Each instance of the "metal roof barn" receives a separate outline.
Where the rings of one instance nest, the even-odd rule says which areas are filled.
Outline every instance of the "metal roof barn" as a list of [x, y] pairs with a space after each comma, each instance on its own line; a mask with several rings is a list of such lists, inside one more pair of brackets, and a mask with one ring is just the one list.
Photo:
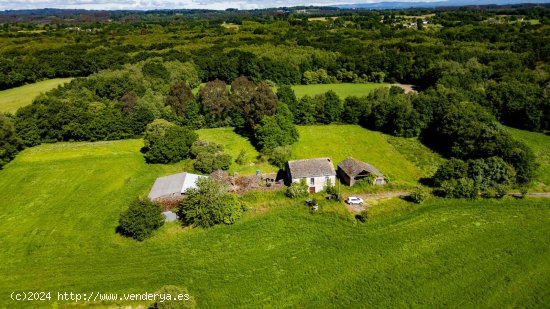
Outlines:
[[187, 189], [192, 188], [196, 188], [196, 182], [199, 178], [208, 177], [184, 172], [185, 173], [181, 173], [157, 178], [150, 192], [149, 193], [148, 198], [153, 201], [162, 198], [174, 197], [181, 196]]

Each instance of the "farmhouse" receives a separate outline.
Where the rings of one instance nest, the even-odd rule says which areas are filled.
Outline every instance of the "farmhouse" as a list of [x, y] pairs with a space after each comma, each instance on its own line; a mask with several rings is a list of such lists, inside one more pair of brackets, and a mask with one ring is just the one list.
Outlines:
[[341, 182], [346, 184], [352, 186], [354, 185], [356, 181], [367, 177], [373, 177], [373, 184], [378, 185], [383, 185], [387, 183], [385, 176], [377, 169], [373, 166], [367, 163], [354, 159], [350, 157], [344, 160], [338, 164], [337, 172]]
[[162, 199], [168, 199], [181, 197], [185, 191], [189, 188], [196, 188], [196, 183], [197, 179], [208, 176], [197, 175], [186, 172], [157, 178], [148, 196], [151, 201], [156, 201]]
[[316, 193], [322, 191], [327, 183], [330, 182], [334, 186], [336, 182], [336, 173], [332, 162], [330, 158], [314, 158], [316, 159], [295, 160], [287, 162], [286, 170], [289, 182], [299, 182], [304, 179], [309, 187], [309, 193]]

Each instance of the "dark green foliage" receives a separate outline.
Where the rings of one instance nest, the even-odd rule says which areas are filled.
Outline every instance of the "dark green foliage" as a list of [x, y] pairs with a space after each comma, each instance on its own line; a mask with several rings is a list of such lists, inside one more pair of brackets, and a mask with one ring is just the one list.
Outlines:
[[305, 95], [298, 101], [295, 109], [297, 113], [294, 113], [294, 117], [295, 123], [304, 125], [311, 124], [315, 123], [315, 117], [316, 113], [315, 108], [315, 102], [313, 98], [307, 95]]
[[367, 222], [369, 216], [368, 211], [368, 210], [364, 209], [366, 210], [362, 210], [359, 214], [358, 213], [355, 217], [357, 220], [363, 223]]
[[452, 158], [440, 166], [433, 177], [434, 183], [435, 185], [440, 186], [444, 181], [452, 179], [466, 178], [468, 175], [468, 164], [460, 159]]
[[168, 94], [165, 99], [166, 101], [166, 105], [171, 107], [175, 114], [179, 116], [186, 116], [189, 106], [194, 99], [191, 88], [189, 86], [185, 81], [177, 81], [171, 86]]
[[412, 202], [419, 204], [423, 202], [429, 195], [429, 194], [426, 189], [419, 187], [411, 191], [409, 198]]
[[161, 213], [160, 205], [147, 200], [139, 199], [135, 199], [130, 205], [127, 210], [120, 214], [119, 221], [119, 225], [117, 229], [119, 233], [125, 236], [133, 238], [139, 241], [142, 241], [152, 236], [153, 232], [164, 224], [164, 218]]
[[159, 61], [153, 60], [154, 61], [149, 61], [144, 64], [142, 68], [143, 75], [151, 78], [155, 78], [163, 80], [168, 80], [170, 77], [170, 73], [163, 64], [163, 63]]
[[352, 96], [345, 98], [344, 105], [342, 115], [342, 121], [346, 123], [353, 124], [365, 123], [367, 117], [370, 115], [371, 111], [370, 101], [366, 97], [361, 98]]
[[214, 126], [223, 125], [225, 118], [231, 113], [231, 103], [228, 90], [225, 82], [219, 80], [215, 80], [207, 83], [199, 90], [199, 98], [201, 105], [201, 110], [204, 116], [206, 117], [207, 125]]
[[269, 154], [269, 160], [268, 158], [269, 163], [281, 169], [283, 169], [285, 165], [290, 159], [292, 155], [292, 151], [290, 146], [278, 146], [273, 149]]
[[17, 135], [14, 123], [11, 117], [12, 116], [0, 114], [0, 169], [7, 163], [12, 160], [22, 147], [21, 141]]
[[317, 122], [327, 124], [334, 122], [338, 122], [341, 120], [341, 116], [343, 109], [342, 101], [339, 97], [335, 92], [331, 90], [321, 95], [318, 95], [314, 97], [316, 107], [315, 112], [315, 117]]
[[259, 124], [254, 128], [254, 132], [258, 147], [261, 152], [269, 154], [275, 147], [290, 145], [297, 141], [299, 136], [296, 128], [293, 122], [293, 115], [285, 104], [280, 104], [275, 115], [273, 116], [264, 116]]
[[210, 178], [202, 178], [197, 181], [197, 189], [188, 189], [186, 192], [186, 197], [179, 206], [178, 212], [183, 224], [207, 228], [219, 224], [231, 224], [241, 218], [244, 211], [244, 207], [242, 203], [236, 195], [228, 193], [224, 184]]
[[[187, 289], [172, 285], [167, 285], [162, 287], [154, 293], [162, 297], [153, 303], [150, 307], [150, 309], [191, 309], [196, 308], [196, 300], [189, 293]], [[166, 296], [170, 294], [170, 297]]]
[[149, 163], [172, 163], [177, 162], [189, 157], [191, 145], [198, 139], [197, 134], [188, 128], [179, 126], [162, 119], [159, 119], [147, 126], [144, 141], [145, 145], [143, 149], [145, 159]]
[[[418, 113], [412, 105], [410, 97], [402, 92], [398, 91], [391, 91], [386, 88], [379, 88], [368, 95], [368, 102], [367, 106], [371, 105], [371, 110], [364, 125], [371, 129], [378, 130], [393, 135], [403, 137], [413, 137], [418, 135], [423, 126]], [[369, 111], [366, 108], [365, 114]]]
[[286, 196], [292, 198], [304, 198], [308, 196], [308, 186], [305, 181], [303, 179], [299, 182], [293, 182], [286, 190]]
[[493, 188], [499, 185], [507, 185], [513, 183], [515, 179], [515, 172], [513, 168], [499, 157], [489, 157], [491, 158], [484, 159], [470, 160], [467, 162], [468, 168], [467, 172], [468, 178], [472, 179], [480, 188], [482, 190], [489, 188]]
[[297, 111], [298, 105], [298, 100], [296, 97], [294, 90], [288, 85], [282, 85], [278, 87], [277, 92], [277, 99], [282, 103], [286, 104], [290, 110], [295, 116]]
[[242, 165], [246, 164], [246, 157], [247, 153], [246, 150], [242, 149], [239, 153], [236, 159], [235, 158], [235, 163]]
[[264, 116], [270, 116], [275, 113], [277, 105], [277, 98], [268, 84], [262, 81], [258, 86], [251, 81], [249, 81], [246, 77], [242, 76], [232, 82], [231, 87], [231, 100], [234, 105], [234, 112], [240, 114], [244, 119], [244, 128], [251, 130], [257, 125]]
[[479, 188], [472, 179], [466, 178], [460, 178], [458, 179], [452, 179], [443, 181], [441, 185], [441, 189], [437, 192], [441, 195], [448, 198], [465, 198], [474, 199], [478, 197], [479, 193]]

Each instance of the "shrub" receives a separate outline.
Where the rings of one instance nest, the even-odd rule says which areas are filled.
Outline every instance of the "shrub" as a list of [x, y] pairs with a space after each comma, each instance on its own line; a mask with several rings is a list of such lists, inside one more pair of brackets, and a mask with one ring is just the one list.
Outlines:
[[235, 163], [239, 164], [237, 165], [242, 165], [246, 164], [246, 154], [247, 154], [245, 150], [243, 148], [239, 153], [236, 159], [235, 158]]
[[220, 153], [211, 153], [203, 152], [198, 155], [196, 160], [193, 165], [195, 169], [201, 172], [209, 174], [217, 170], [228, 170], [231, 164], [232, 160], [231, 156], [222, 152]]
[[363, 210], [358, 214], [355, 217], [357, 220], [363, 223], [365, 223], [367, 221], [368, 217], [368, 212], [365, 208], [365, 210]]
[[236, 195], [228, 193], [225, 185], [221, 182], [208, 178], [202, 178], [197, 180], [197, 188], [191, 188], [186, 191], [187, 198], [182, 201], [178, 208], [178, 213], [183, 224], [204, 227], [210, 227], [219, 224], [231, 224], [241, 218], [244, 211], [244, 206]]
[[308, 196], [308, 187], [305, 181], [301, 180], [300, 182], [294, 182], [287, 188], [286, 192], [286, 196], [292, 198], [304, 198]]
[[332, 198], [336, 198], [338, 195], [338, 189], [332, 183], [330, 179], [327, 181], [324, 189], [326, 194], [330, 196]]
[[441, 186], [441, 192], [444, 197], [455, 198], [468, 198], [472, 199], [476, 198], [479, 194], [479, 188], [474, 181], [468, 178], [462, 178], [458, 179], [452, 179], [444, 181]]
[[281, 146], [274, 148], [272, 152], [271, 152], [268, 160], [270, 164], [276, 166], [281, 169], [284, 168], [285, 164], [290, 160], [292, 154], [291, 147], [287, 146]]
[[118, 230], [120, 234], [141, 241], [151, 236], [153, 232], [164, 224], [164, 218], [161, 213], [161, 206], [148, 200], [136, 199], [130, 204], [129, 208], [120, 215]]
[[411, 193], [409, 197], [411, 201], [418, 204], [422, 203], [428, 196], [429, 194], [426, 189], [422, 188], [419, 187], [419, 188], [414, 189]]
[[468, 164], [461, 160], [455, 158], [454, 157], [440, 166], [433, 177], [434, 185], [440, 186], [444, 181], [454, 179], [466, 178], [468, 170]]
[[159, 291], [154, 292], [159, 295], [159, 299], [154, 302], [150, 307], [154, 309], [189, 309], [196, 308], [196, 302], [194, 298], [190, 296], [187, 289], [176, 286], [171, 285], [167, 285], [162, 287]]

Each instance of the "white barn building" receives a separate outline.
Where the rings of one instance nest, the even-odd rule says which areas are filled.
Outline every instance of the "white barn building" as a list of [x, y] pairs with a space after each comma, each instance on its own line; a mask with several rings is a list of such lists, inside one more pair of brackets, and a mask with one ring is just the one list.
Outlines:
[[314, 193], [321, 192], [329, 181], [333, 187], [336, 183], [336, 174], [333, 163], [330, 158], [313, 158], [315, 159], [296, 160], [288, 161], [286, 166], [287, 176], [290, 182], [299, 182], [304, 179], [309, 188], [309, 192]]
[[208, 177], [184, 172], [185, 173], [181, 173], [157, 178], [151, 190], [148, 195], [148, 197], [151, 201], [155, 201], [160, 199], [173, 198], [181, 197], [187, 189], [192, 188], [196, 188], [196, 181], [200, 178]]

